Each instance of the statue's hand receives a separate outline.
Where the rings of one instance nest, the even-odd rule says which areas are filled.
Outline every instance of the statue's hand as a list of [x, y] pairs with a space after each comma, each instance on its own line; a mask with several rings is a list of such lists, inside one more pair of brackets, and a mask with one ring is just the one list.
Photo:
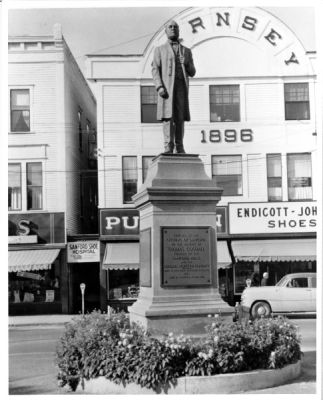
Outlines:
[[165, 88], [161, 87], [158, 91], [159, 96], [166, 99], [169, 97], [167, 92]]
[[180, 55], [179, 58], [180, 63], [183, 64], [184, 64], [184, 56], [182, 55]]

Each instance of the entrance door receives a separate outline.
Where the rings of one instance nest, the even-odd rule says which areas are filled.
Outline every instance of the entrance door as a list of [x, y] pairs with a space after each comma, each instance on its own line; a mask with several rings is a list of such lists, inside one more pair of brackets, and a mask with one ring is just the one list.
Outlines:
[[100, 263], [73, 263], [75, 264], [70, 264], [71, 268], [72, 280], [71, 278], [72, 286], [72, 313], [77, 314], [82, 312], [82, 297], [80, 288], [80, 284], [83, 283], [86, 285], [84, 296], [84, 307], [85, 313], [91, 312], [95, 309], [100, 309], [100, 288], [99, 273]]

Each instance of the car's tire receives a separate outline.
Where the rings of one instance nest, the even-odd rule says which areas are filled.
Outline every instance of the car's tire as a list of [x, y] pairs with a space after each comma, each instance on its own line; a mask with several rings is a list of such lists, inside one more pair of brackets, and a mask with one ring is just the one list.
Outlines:
[[271, 313], [271, 308], [269, 304], [267, 302], [263, 301], [256, 301], [258, 302], [254, 303], [251, 309], [251, 317], [254, 318], [269, 317]]

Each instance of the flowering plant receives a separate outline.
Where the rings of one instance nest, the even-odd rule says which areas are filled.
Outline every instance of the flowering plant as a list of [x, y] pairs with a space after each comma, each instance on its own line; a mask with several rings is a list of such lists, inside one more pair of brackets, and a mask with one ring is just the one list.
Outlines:
[[210, 321], [206, 328], [206, 334], [197, 339], [171, 333], [160, 338], [151, 337], [140, 325], [130, 324], [127, 314], [113, 314], [109, 316], [96, 311], [74, 320], [66, 326], [66, 330], [60, 340], [57, 349], [58, 380], [61, 386], [67, 385], [74, 391], [80, 382], [84, 385], [84, 380], [102, 376], [116, 383], [126, 384], [132, 382], [159, 392], [167, 389], [171, 383], [175, 385], [177, 377], [208, 375], [246, 371], [254, 369], [280, 368], [285, 365], [295, 362], [301, 358], [300, 339], [296, 327], [283, 317], [255, 320], [246, 324], [225, 322], [219, 315], [210, 316]]

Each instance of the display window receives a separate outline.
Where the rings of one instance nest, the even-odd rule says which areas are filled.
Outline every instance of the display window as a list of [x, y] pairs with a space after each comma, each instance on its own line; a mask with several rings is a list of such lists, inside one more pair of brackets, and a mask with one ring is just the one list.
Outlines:
[[241, 295], [243, 291], [248, 284], [251, 286], [260, 286], [262, 277], [264, 272], [268, 272], [268, 281], [267, 285], [273, 286], [284, 276], [291, 273], [304, 272], [316, 272], [316, 261], [282, 261], [278, 262], [240, 262], [234, 265], [234, 295]]
[[60, 278], [59, 263], [56, 262], [47, 270], [21, 271], [9, 273], [9, 286], [8, 295], [10, 304], [17, 303], [51, 303], [61, 301], [60, 290]]
[[109, 270], [108, 275], [109, 285], [108, 300], [127, 300], [136, 299], [139, 294], [139, 270]]

